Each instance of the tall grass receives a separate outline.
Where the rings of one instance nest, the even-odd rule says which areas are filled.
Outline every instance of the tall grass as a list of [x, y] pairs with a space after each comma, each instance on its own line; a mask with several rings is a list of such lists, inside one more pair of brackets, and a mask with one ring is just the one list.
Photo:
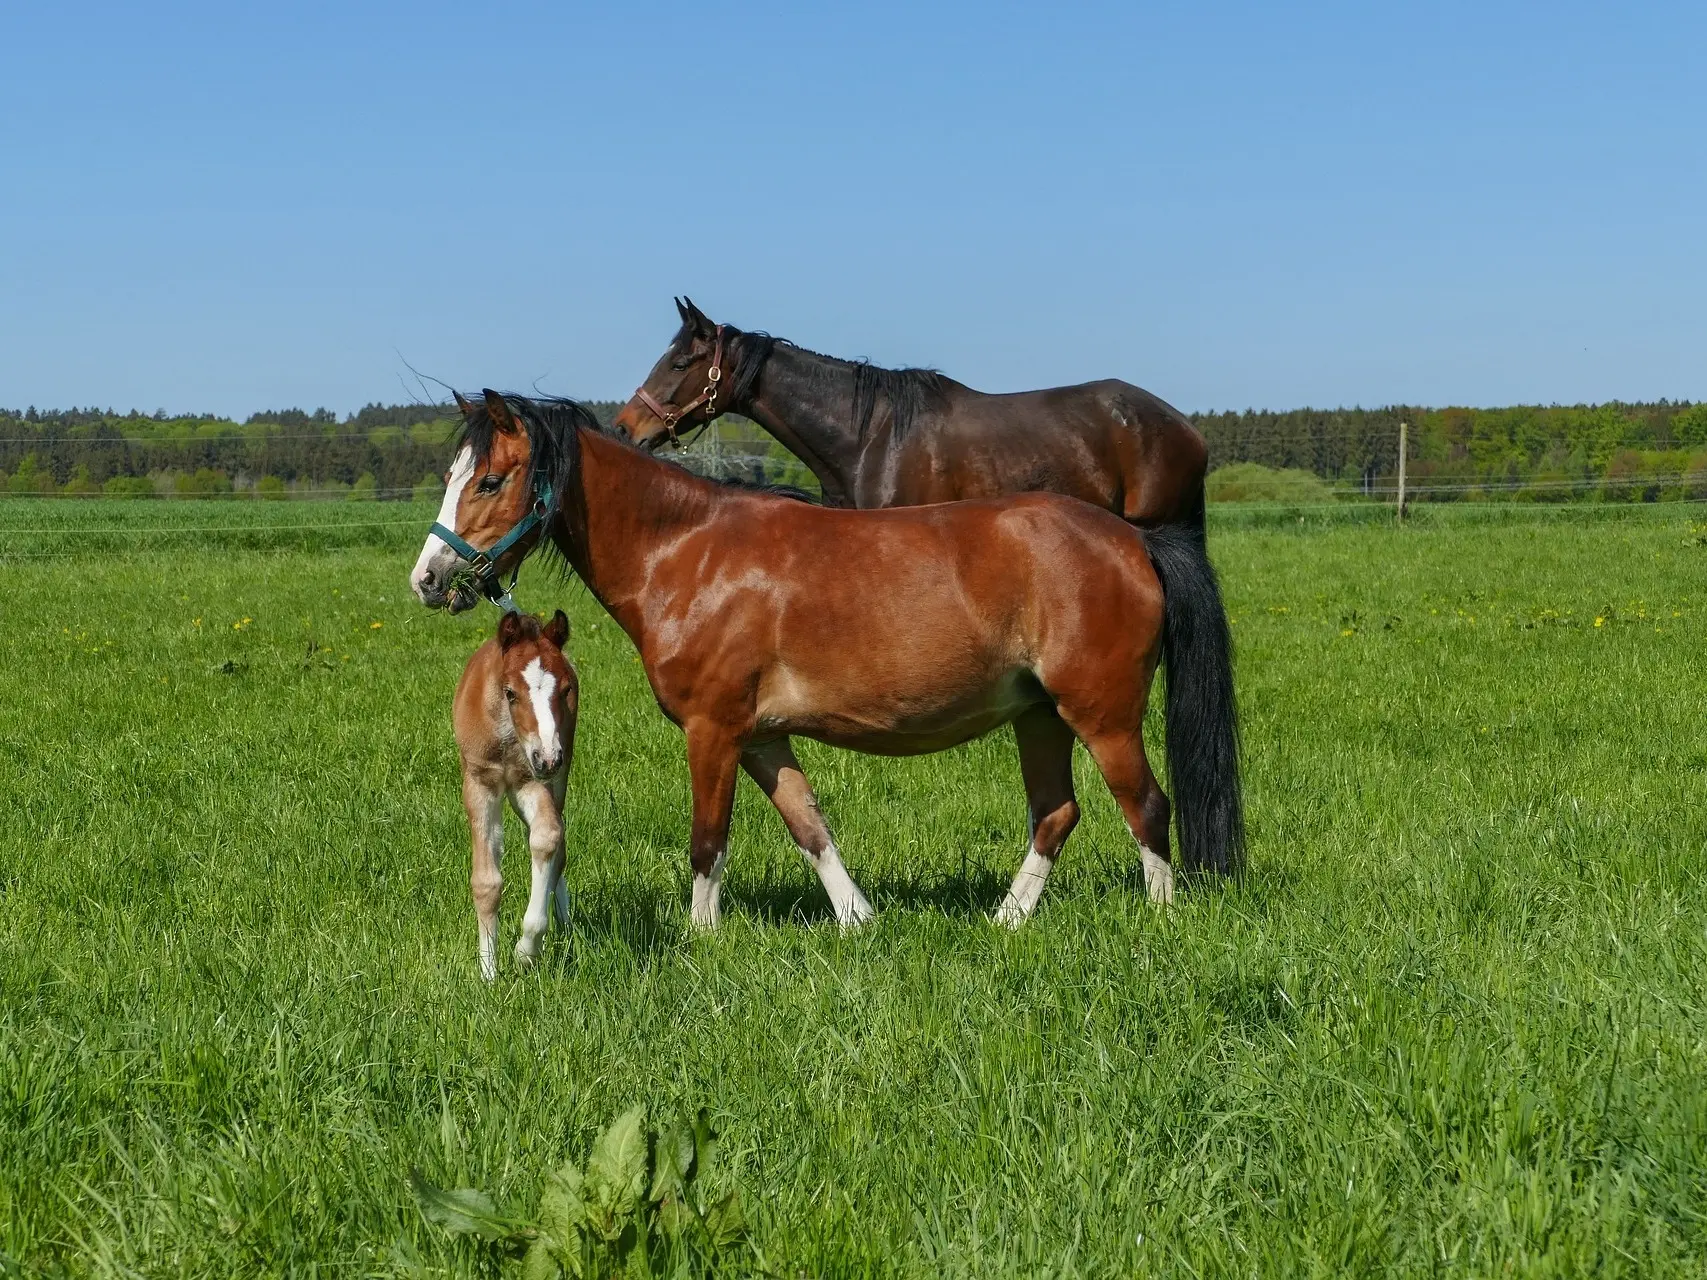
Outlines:
[[[1032, 923], [1012, 935], [987, 923], [1026, 840], [1023, 799], [1007, 734], [934, 758], [896, 762], [802, 748], [853, 875], [881, 909], [872, 927], [844, 937], [773, 813], [742, 783], [720, 933], [696, 938], [686, 928], [688, 789], [680, 737], [657, 713], [630, 645], [580, 589], [530, 569], [519, 598], [572, 612], [584, 707], [567, 817], [573, 926], [537, 971], [480, 983], [447, 701], [462, 664], [494, 619], [426, 614], [403, 583], [423, 530], [182, 532], [168, 545], [109, 533], [116, 504], [64, 505], [64, 526], [14, 539], [48, 504], [0, 503], [0, 770], [0, 1271], [109, 1275], [492, 1275], [498, 1258], [423, 1221], [406, 1174], [534, 1205], [548, 1172], [636, 1102], [664, 1115], [708, 1107], [725, 1143], [714, 1193], [739, 1189], [752, 1223], [747, 1271], [815, 1275], [1702, 1275], [1707, 1272], [1707, 807], [1701, 652], [1707, 633], [1707, 533], [1686, 508], [1597, 520], [1432, 518], [1410, 527], [1212, 514], [1212, 540], [1239, 639], [1252, 871], [1242, 887], [1194, 889], [1169, 912], [1146, 904], [1132, 844], [1094, 773], [1079, 762], [1085, 816]], [[512, 832], [507, 928], [518, 920], [527, 853]], [[141, 504], [148, 519], [202, 520], [207, 508]], [[278, 507], [224, 505], [218, 520], [278, 520]]]

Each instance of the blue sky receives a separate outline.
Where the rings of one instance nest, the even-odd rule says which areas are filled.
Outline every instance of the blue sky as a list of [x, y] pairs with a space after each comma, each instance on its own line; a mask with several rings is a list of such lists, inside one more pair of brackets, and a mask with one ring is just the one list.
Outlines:
[[0, 403], [223, 412], [404, 400], [405, 361], [450, 383], [625, 397], [674, 328], [673, 294], [687, 292], [713, 316], [847, 357], [931, 365], [992, 391], [1118, 375], [1188, 409], [1406, 402], [1482, 404], [1707, 396], [1707, 5], [1262, 4], [460, 5], [61, 5], [7, 6], [0, 40]]

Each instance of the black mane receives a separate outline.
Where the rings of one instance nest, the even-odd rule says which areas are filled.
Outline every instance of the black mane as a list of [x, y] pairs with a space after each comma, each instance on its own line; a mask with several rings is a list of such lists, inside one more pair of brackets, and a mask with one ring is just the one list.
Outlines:
[[[865, 440], [882, 408], [888, 408], [894, 438], [898, 441], [910, 432], [920, 412], [946, 407], [948, 380], [938, 370], [913, 367], [894, 369], [877, 366], [865, 360], [849, 360], [820, 353], [761, 331], [744, 331], [724, 325], [725, 359], [732, 367], [728, 375], [731, 386], [729, 405], [746, 403], [762, 369], [776, 347], [783, 346], [823, 362], [828, 367], [820, 372], [827, 377], [842, 371], [852, 371], [850, 419], [858, 439]], [[686, 348], [697, 335], [692, 321], [684, 321], [672, 341], [672, 347]]]
[[[562, 511], [565, 498], [575, 490], [581, 457], [580, 430], [592, 431], [647, 458], [668, 465], [678, 465], [633, 446], [624, 434], [607, 431], [588, 407], [572, 399], [555, 397], [529, 397], [505, 392], [508, 407], [527, 433], [534, 476], [543, 475], [552, 487], [552, 501], [545, 515], [549, 522]], [[466, 445], [478, 460], [489, 456], [498, 430], [482, 400], [474, 401], [453, 449], [453, 455]], [[815, 496], [792, 486], [767, 484], [734, 478], [701, 477], [721, 486], [816, 504]], [[553, 539], [544, 541], [561, 555]]]

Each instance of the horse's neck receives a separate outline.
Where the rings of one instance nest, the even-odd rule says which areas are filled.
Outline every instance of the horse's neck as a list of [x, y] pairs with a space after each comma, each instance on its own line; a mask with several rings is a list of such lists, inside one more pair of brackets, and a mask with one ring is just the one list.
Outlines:
[[852, 419], [853, 369], [845, 364], [779, 342], [769, 355], [747, 403], [738, 410], [753, 419], [806, 464], [823, 486], [827, 501], [851, 501], [861, 448]]
[[570, 494], [566, 494], [553, 535], [580, 579], [638, 646], [645, 626], [641, 599], [657, 558], [686, 532], [704, 522], [717, 502], [717, 486], [594, 432], [580, 432], [580, 466]]

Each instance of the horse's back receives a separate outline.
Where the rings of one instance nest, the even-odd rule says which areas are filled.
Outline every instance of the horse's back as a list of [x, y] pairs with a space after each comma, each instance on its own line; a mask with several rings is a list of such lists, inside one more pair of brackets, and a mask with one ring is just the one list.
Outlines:
[[1151, 393], [1124, 380], [1107, 380], [1013, 393], [986, 393], [955, 385], [940, 412], [918, 422], [911, 433], [897, 440], [856, 493], [861, 507], [914, 504], [1030, 492], [1055, 492], [1089, 502], [1128, 520], [1151, 524], [1200, 518], [1208, 449], [1202, 437], [1181, 412]]

